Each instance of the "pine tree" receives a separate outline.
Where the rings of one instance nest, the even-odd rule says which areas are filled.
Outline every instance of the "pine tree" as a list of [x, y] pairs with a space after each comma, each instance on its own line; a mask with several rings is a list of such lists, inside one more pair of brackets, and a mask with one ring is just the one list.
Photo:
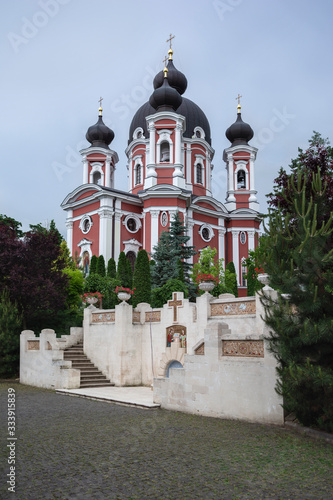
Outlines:
[[151, 284], [150, 265], [148, 255], [145, 250], [139, 250], [135, 264], [135, 268], [134, 272], [133, 281], [134, 295], [132, 303], [134, 307], [141, 302], [150, 303], [151, 297]]
[[98, 259], [96, 255], [93, 255], [91, 258], [89, 270], [89, 275], [96, 274], [97, 272], [97, 267]]
[[234, 263], [231, 260], [226, 266], [226, 277], [225, 279], [227, 288], [231, 289], [232, 291], [231, 293], [235, 295], [235, 297], [238, 297], [238, 292], [237, 277]]
[[[269, 339], [270, 347], [279, 364], [277, 391], [284, 397], [284, 406], [287, 412], [293, 412], [303, 425], [314, 425], [329, 431], [333, 432], [333, 369], [332, 365], [333, 353], [333, 261], [332, 238], [333, 230], [332, 215], [329, 211], [331, 202], [330, 193], [333, 186], [332, 175], [332, 162], [320, 146], [319, 165], [316, 175], [312, 170], [310, 175], [309, 164], [313, 170], [313, 148], [309, 149], [308, 154], [300, 153], [297, 163], [302, 162], [302, 166], [286, 180], [284, 173], [280, 195], [285, 201], [282, 206], [272, 204], [269, 215], [263, 255], [261, 263], [269, 276], [270, 286], [278, 292], [278, 299], [262, 298], [266, 313], [266, 321], [272, 333]], [[324, 156], [328, 164], [324, 169], [321, 160]], [[313, 179], [309, 186], [309, 176]]]
[[96, 273], [103, 277], [105, 277], [106, 274], [105, 269], [105, 260], [103, 255], [98, 256], [97, 265]]
[[108, 262], [107, 271], [107, 276], [110, 278], [115, 279], [116, 277], [116, 264], [114, 259], [112, 258], [110, 258]]
[[177, 279], [179, 275], [178, 261], [181, 260], [185, 282], [188, 288], [192, 287], [189, 276], [192, 265], [187, 262], [189, 258], [195, 255], [195, 250], [193, 246], [187, 246], [190, 237], [186, 236], [186, 228], [181, 219], [178, 210], [172, 220], [170, 226], [167, 231], [162, 232], [158, 244], [154, 247], [154, 251], [152, 257], [155, 263], [152, 269], [152, 282], [154, 287], [162, 287], [169, 279]]

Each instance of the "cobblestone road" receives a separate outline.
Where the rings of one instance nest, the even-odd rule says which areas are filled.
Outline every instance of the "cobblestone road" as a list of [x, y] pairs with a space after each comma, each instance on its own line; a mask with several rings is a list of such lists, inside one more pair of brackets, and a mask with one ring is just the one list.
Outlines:
[[[5, 383], [0, 385], [1, 411], [1, 499], [16, 498], [20, 500], [73, 499], [259, 499], [331, 499], [333, 495], [333, 447], [278, 428], [234, 421], [209, 418], [161, 410], [143, 410], [56, 394], [52, 391]], [[8, 386], [16, 389], [16, 494], [9, 492], [6, 483], [9, 467], [8, 463], [6, 399]]]

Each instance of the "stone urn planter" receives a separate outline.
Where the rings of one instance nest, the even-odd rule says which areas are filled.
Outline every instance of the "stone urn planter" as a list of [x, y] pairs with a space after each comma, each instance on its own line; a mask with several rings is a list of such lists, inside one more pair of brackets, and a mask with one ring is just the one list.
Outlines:
[[87, 297], [86, 301], [87, 301], [88, 304], [93, 305], [97, 303], [98, 302], [98, 298], [96, 297]]
[[124, 292], [118, 292], [117, 295], [119, 300], [123, 301], [121, 302], [123, 303], [129, 300], [131, 296], [131, 294]]
[[198, 288], [199, 286], [199, 289], [205, 292], [209, 292], [213, 290], [215, 286], [215, 283], [210, 281], [205, 281], [200, 283], [199, 282]]
[[265, 273], [266, 274], [259, 274], [258, 277], [258, 281], [263, 284], [266, 285], [270, 284], [269, 283], [269, 275]]

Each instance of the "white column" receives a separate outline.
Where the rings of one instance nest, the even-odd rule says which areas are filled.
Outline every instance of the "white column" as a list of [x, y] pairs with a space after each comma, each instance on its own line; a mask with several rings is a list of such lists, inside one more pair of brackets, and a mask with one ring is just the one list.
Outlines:
[[234, 185], [233, 164], [233, 158], [232, 153], [228, 153], [227, 162], [228, 184], [228, 194], [226, 203], [228, 204], [228, 210], [235, 210], [236, 208], [236, 199], [233, 192], [231, 191], [234, 191]]
[[248, 239], [248, 251], [253, 250], [251, 251], [255, 250], [255, 231], [253, 230], [249, 230], [251, 231], [247, 231]]
[[150, 137], [149, 135], [150, 141], [150, 153], [149, 164], [155, 165], [155, 156], [156, 142], [155, 129], [155, 125], [153, 124], [149, 124], [149, 131]]
[[67, 245], [69, 249], [71, 255], [74, 255], [73, 248], [73, 222], [72, 218], [73, 212], [71, 209], [68, 213], [66, 221], [67, 235]]
[[158, 244], [158, 219], [160, 212], [159, 210], [152, 210], [150, 211], [151, 219], [151, 252], [153, 252], [153, 248]]
[[181, 132], [182, 128], [181, 124], [176, 124], [175, 133], [175, 162], [176, 164], [180, 164], [181, 162]]
[[108, 261], [111, 257], [112, 241], [112, 224], [113, 210], [109, 208], [102, 208], [98, 211], [99, 219], [99, 255], [103, 255], [105, 260], [107, 266]]
[[188, 142], [187, 144], [186, 153], [186, 182], [189, 186], [191, 190], [192, 184], [192, 171], [191, 166], [192, 168], [191, 161], [191, 146]]
[[121, 221], [122, 213], [116, 211], [114, 215], [114, 255], [113, 257], [117, 264], [119, 258], [121, 242]]
[[237, 281], [238, 285], [240, 285], [239, 276], [240, 272], [239, 271], [239, 235], [240, 231], [238, 230], [232, 229], [232, 242], [233, 260], [235, 267], [237, 277]]
[[211, 166], [209, 153], [207, 151], [206, 156], [206, 191], [210, 192], [208, 193], [206, 194], [211, 194]]
[[144, 190], [157, 184], [157, 174], [155, 168], [155, 153], [156, 145], [155, 128], [154, 124], [149, 124], [150, 141], [149, 150], [150, 151], [149, 158], [149, 162], [146, 168], [146, 176], [144, 184]]
[[224, 268], [225, 266], [225, 238], [226, 230], [224, 227], [218, 229], [219, 239], [219, 251], [218, 258], [224, 260]]
[[88, 161], [85, 157], [83, 160], [83, 184], [87, 184], [88, 182]]
[[[132, 160], [132, 158], [133, 158], [132, 151], [129, 156], [127, 170], [128, 168], [129, 184], [129, 191], [131, 194], [135, 180], [133, 182], [133, 177], [135, 177], [135, 173], [134, 168], [135, 165]], [[143, 175], [143, 172], [142, 173]]]
[[107, 156], [105, 163], [105, 187], [107, 187], [111, 188], [111, 169], [110, 165], [111, 159], [108, 157]]

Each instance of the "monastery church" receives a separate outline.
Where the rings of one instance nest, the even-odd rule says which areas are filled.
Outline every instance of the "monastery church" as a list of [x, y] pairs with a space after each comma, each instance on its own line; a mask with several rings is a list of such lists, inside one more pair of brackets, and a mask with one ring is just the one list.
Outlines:
[[90, 146], [82, 150], [83, 172], [82, 184], [69, 194], [62, 203], [62, 207], [67, 213], [67, 242], [72, 254], [80, 256], [86, 272], [92, 255], [103, 255], [107, 263], [111, 256], [117, 261], [121, 251], [125, 252], [133, 267], [138, 251], [144, 249], [151, 254], [162, 231], [166, 230], [174, 213], [178, 210], [182, 215], [190, 238], [189, 245], [194, 245], [198, 253], [194, 258], [194, 263], [198, 258], [200, 250], [207, 246], [217, 249], [218, 258], [223, 258], [226, 263], [233, 261], [236, 269], [240, 296], [246, 296], [245, 268], [241, 261], [248, 256], [248, 251], [255, 248], [260, 224], [259, 207], [255, 187], [255, 164], [257, 149], [249, 144], [253, 136], [253, 129], [242, 120], [239, 99], [236, 120], [225, 132], [231, 145], [224, 150], [223, 159], [226, 164], [227, 174], [226, 203], [212, 197], [212, 176], [214, 151], [208, 119], [198, 105], [184, 96], [187, 86], [187, 80], [184, 74], [176, 69], [173, 60], [173, 51], [170, 45], [167, 66], [155, 76], [151, 98], [137, 110], [130, 125], [128, 144], [126, 150], [129, 181], [128, 192], [116, 190], [115, 173], [118, 156], [110, 147], [115, 133], [103, 123], [101, 106], [97, 123], [89, 127], [86, 136]]
[[[106, 261], [112, 257], [116, 260], [123, 250], [133, 265], [140, 248], [151, 252], [176, 211], [180, 212], [188, 229], [189, 242], [198, 252], [207, 246], [216, 247], [219, 257], [235, 263], [240, 293], [238, 299], [231, 294], [222, 294], [216, 299], [207, 290], [192, 303], [178, 290], [161, 308], [153, 308], [147, 303], [140, 303], [134, 308], [119, 293], [120, 304], [109, 310], [96, 308], [92, 304], [85, 308], [82, 328], [71, 328], [70, 335], [57, 336], [53, 330], [45, 329], [38, 335], [31, 331], [22, 331], [20, 341], [20, 383], [96, 398], [97, 391], [115, 391], [121, 387], [145, 386], [154, 406], [209, 416], [283, 425], [282, 398], [275, 391], [277, 362], [269, 350], [266, 340], [270, 333], [264, 320], [265, 310], [258, 294], [254, 297], [246, 297], [243, 260], [255, 246], [260, 223], [260, 217], [254, 182], [257, 150], [248, 143], [254, 137], [251, 127], [242, 120], [239, 101], [236, 121], [225, 132], [231, 145], [223, 151], [227, 170], [226, 203], [213, 198], [211, 188], [213, 151], [209, 123], [204, 113], [194, 102], [183, 96], [187, 87], [186, 77], [175, 68], [171, 46], [167, 66], [153, 80], [154, 89], [148, 102], [141, 106], [132, 119], [126, 153], [128, 158], [129, 190], [125, 192], [115, 189], [115, 170], [119, 155], [109, 147], [115, 135], [103, 122], [101, 107], [97, 123], [88, 129], [86, 137], [91, 145], [81, 152], [83, 160], [83, 183], [67, 196], [62, 205], [67, 214], [67, 241], [72, 255], [79, 254], [88, 272], [91, 255], [103, 255]], [[277, 292], [268, 286], [268, 276], [261, 275], [264, 295], [277, 301]]]

